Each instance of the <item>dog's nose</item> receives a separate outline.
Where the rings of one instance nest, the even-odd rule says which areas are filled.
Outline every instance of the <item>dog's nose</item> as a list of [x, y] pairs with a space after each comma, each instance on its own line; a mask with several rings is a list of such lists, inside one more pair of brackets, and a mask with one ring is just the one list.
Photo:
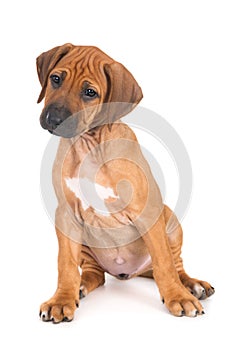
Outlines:
[[64, 106], [56, 103], [48, 105], [44, 110], [43, 110], [40, 118], [41, 126], [45, 129], [50, 130], [48, 131], [53, 131], [59, 126], [68, 118], [70, 117], [72, 113]]
[[45, 120], [46, 118], [46, 122], [49, 127], [55, 128], [61, 124], [63, 120], [62, 119], [57, 113], [52, 113], [48, 111]]
[[129, 274], [121, 273], [122, 274], [118, 274], [118, 278], [124, 280], [128, 279], [129, 278]]

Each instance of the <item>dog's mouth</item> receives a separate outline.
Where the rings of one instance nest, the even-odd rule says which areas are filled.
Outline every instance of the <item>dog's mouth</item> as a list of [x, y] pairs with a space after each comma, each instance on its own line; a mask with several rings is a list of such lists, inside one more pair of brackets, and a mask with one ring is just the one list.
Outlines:
[[[70, 124], [74, 124], [69, 122], [69, 126], [65, 125], [63, 125], [63, 123], [53, 129], [49, 128], [43, 128], [45, 129], [51, 134], [59, 137], [70, 138], [75, 137], [77, 135], [76, 131], [72, 127]], [[67, 124], [66, 122], [65, 124]]]
[[46, 128], [49, 132], [50, 133], [53, 135], [66, 138], [71, 138], [76, 136], [77, 134], [77, 120], [71, 116], [70, 117], [63, 121], [61, 124], [54, 128]]

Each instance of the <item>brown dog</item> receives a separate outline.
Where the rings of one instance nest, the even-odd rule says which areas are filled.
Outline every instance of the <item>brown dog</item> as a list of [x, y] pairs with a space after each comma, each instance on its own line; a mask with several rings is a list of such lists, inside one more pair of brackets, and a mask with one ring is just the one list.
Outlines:
[[[163, 301], [172, 314], [178, 316], [184, 315], [193, 316], [205, 313], [198, 299], [203, 299], [213, 294], [214, 290], [209, 283], [191, 278], [185, 273], [181, 257], [182, 231], [180, 224], [170, 209], [162, 203], [160, 192], [133, 132], [128, 126], [118, 120], [128, 113], [138, 104], [142, 97], [142, 92], [136, 81], [127, 69], [95, 47], [74, 46], [69, 43], [41, 54], [37, 59], [38, 76], [42, 87], [38, 102], [45, 98], [45, 106], [42, 112], [40, 121], [43, 128], [61, 137], [60, 143], [53, 169], [53, 182], [58, 202], [55, 225], [59, 244], [58, 267], [58, 287], [53, 297], [41, 305], [40, 314], [43, 321], [51, 320], [55, 323], [72, 320], [80, 299], [105, 282], [105, 271], [120, 279], [125, 280], [139, 275], [154, 278], [157, 284]], [[82, 277], [79, 272], [78, 265], [82, 270]]]

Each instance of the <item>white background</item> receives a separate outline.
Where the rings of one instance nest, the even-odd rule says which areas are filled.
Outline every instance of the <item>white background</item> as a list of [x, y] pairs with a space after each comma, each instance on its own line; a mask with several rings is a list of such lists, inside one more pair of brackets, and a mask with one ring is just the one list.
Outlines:
[[[1, 299], [1, 348], [8, 349], [18, 348], [45, 349], [86, 348], [117, 349], [134, 348], [190, 349], [219, 347], [227, 349], [231, 347], [232, 309], [232, 167], [233, 57], [232, 39], [233, 31], [233, 14], [232, 1], [197, 0], [193, 1], [114, 1], [30, 1], [23, 0], [1, 2], [1, 50], [0, 59], [1, 99], [1, 183], [1, 253]], [[56, 285], [56, 267], [57, 243], [53, 227], [44, 210], [40, 195], [40, 162], [50, 135], [40, 128], [38, 119], [42, 106], [35, 103], [41, 89], [36, 74], [35, 59], [40, 53], [65, 42], [81, 45], [95, 45], [126, 66], [133, 74], [142, 88], [144, 95], [141, 105], [153, 110], [165, 118], [177, 131], [183, 140], [192, 161], [194, 184], [192, 201], [183, 223], [185, 235], [183, 253], [186, 269], [191, 275], [210, 281], [216, 289], [215, 295], [204, 303], [206, 315], [193, 319], [172, 317], [160, 302], [158, 292], [153, 281], [138, 278], [127, 282], [121, 282], [108, 277], [106, 286], [97, 290], [82, 302], [73, 323], [56, 325], [40, 322], [38, 315], [39, 305], [54, 293]]]

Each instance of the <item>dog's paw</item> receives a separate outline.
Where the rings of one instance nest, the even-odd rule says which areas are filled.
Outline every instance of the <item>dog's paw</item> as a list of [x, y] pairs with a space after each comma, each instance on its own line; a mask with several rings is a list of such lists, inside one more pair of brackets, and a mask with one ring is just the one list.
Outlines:
[[194, 296], [187, 291], [187, 289], [182, 286], [178, 285], [174, 287], [173, 286], [172, 290], [168, 291], [163, 299], [169, 311], [175, 316], [181, 316], [196, 317], [197, 315], [201, 315], [205, 313], [202, 306], [195, 296]]
[[197, 299], [202, 300], [203, 300], [209, 297], [215, 293], [215, 289], [207, 282], [192, 278], [189, 278], [184, 281], [182, 281], [183, 285], [188, 289], [190, 293], [194, 295]]
[[41, 305], [39, 315], [42, 321], [52, 321], [53, 323], [68, 322], [72, 321], [74, 316], [75, 311], [78, 306], [78, 302], [74, 300], [76, 299], [70, 298], [58, 297], [54, 296], [46, 302]]

